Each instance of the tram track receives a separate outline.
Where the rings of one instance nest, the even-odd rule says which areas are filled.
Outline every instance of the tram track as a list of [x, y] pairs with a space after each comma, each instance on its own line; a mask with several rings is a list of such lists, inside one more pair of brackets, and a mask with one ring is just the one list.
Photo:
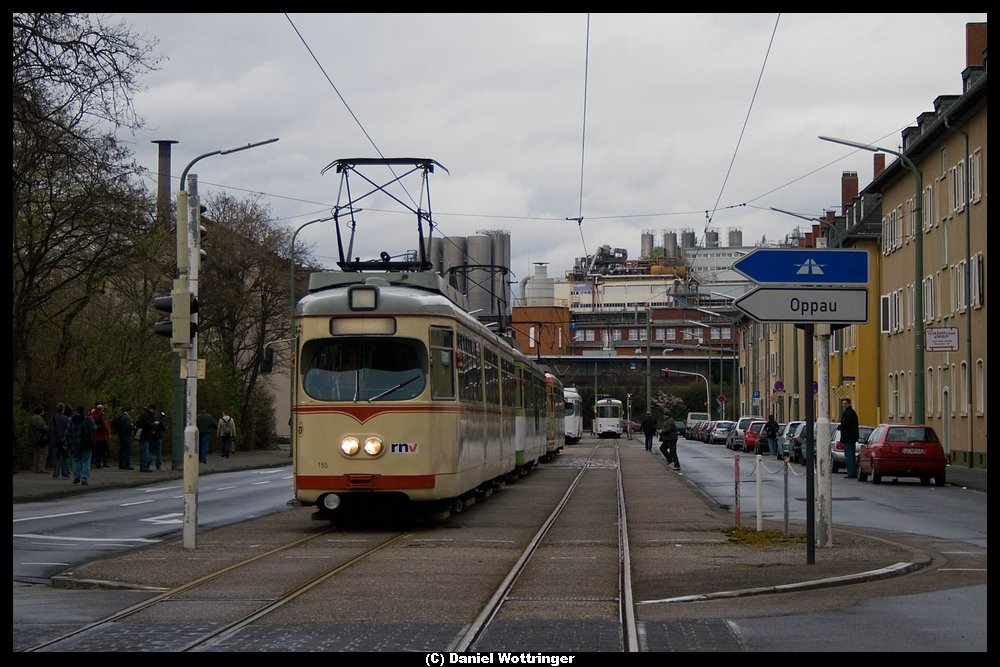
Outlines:
[[[295, 509], [256, 537], [242, 532], [239, 541], [221, 534], [203, 554], [191, 555], [176, 545], [161, 555], [155, 548], [113, 568], [117, 573], [189, 556], [199, 569], [191, 569], [192, 580], [24, 650], [89, 652], [129, 643], [133, 650], [179, 652], [251, 650], [425, 650], [486, 651], [515, 647], [536, 651], [556, 650], [551, 638], [564, 636], [580, 650], [579, 637], [564, 629], [571, 626], [600, 627], [589, 634], [595, 651], [639, 651], [633, 610], [626, 514], [617, 444], [602, 442], [591, 448], [574, 448], [536, 472], [509, 485], [509, 489], [438, 526], [421, 528], [407, 524], [385, 527], [320, 528]], [[288, 647], [289, 635], [310, 636], [298, 649]], [[114, 582], [116, 591], [128, 582]], [[258, 547], [266, 551], [245, 556]]]

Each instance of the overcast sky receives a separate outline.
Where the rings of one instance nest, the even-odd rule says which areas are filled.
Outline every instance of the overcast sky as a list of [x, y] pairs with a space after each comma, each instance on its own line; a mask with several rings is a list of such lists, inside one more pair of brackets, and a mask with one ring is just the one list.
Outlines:
[[[932, 107], [936, 96], [961, 94], [966, 22], [987, 21], [987, 14], [590, 14], [574, 14], [274, 14], [129, 14], [108, 16], [159, 42], [155, 52], [165, 58], [159, 70], [145, 77], [135, 106], [147, 125], [140, 134], [125, 136], [155, 184], [157, 139], [173, 139], [173, 190], [185, 165], [200, 154], [272, 137], [281, 141], [243, 152], [201, 160], [194, 168], [202, 195], [223, 190], [237, 197], [262, 192], [275, 217], [292, 228], [327, 214], [337, 201], [338, 175], [319, 171], [335, 159], [379, 156], [432, 158], [449, 170], [431, 175], [430, 192], [437, 235], [466, 236], [485, 229], [507, 229], [511, 236], [513, 281], [530, 276], [535, 262], [547, 262], [549, 276], [562, 276], [578, 258], [606, 244], [638, 258], [642, 231], [653, 231], [659, 246], [663, 231], [717, 231], [725, 246], [729, 229], [741, 229], [744, 245], [780, 240], [806, 221], [771, 211], [770, 206], [814, 217], [839, 206], [841, 172], [856, 170], [863, 188], [872, 178], [872, 154], [817, 140], [821, 134], [898, 148], [901, 130]], [[416, 248], [415, 217], [372, 215], [358, 220], [358, 253], [366, 260], [384, 250], [394, 255]], [[321, 263], [335, 269], [336, 249], [333, 223], [309, 225], [301, 234]], [[407, 181], [407, 192], [418, 198], [420, 183]]]

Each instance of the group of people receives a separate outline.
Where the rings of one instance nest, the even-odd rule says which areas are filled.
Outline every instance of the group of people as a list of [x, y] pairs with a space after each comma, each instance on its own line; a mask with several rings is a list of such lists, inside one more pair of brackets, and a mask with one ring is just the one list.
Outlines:
[[[80, 404], [74, 409], [67, 403], [58, 403], [49, 419], [45, 419], [43, 406], [36, 407], [29, 419], [29, 436], [31, 440], [34, 473], [45, 473], [47, 461], [51, 466], [53, 479], [73, 477], [73, 484], [89, 485], [90, 467], [107, 468], [110, 451], [109, 441], [113, 433], [118, 439], [118, 466], [120, 470], [134, 470], [132, 463], [133, 440], [138, 442], [139, 472], [151, 472], [162, 468], [163, 435], [168, 427], [166, 417], [153, 403], [140, 408], [136, 417], [131, 406], [126, 406], [114, 420], [110, 421], [103, 405], [99, 403], [89, 410]], [[217, 423], [204, 407], [198, 415], [197, 426], [200, 432], [199, 445], [199, 460], [206, 464], [212, 431], [216, 432], [222, 444], [222, 456], [228, 458], [235, 449], [234, 444], [236, 429], [232, 416], [226, 410]]]
[[[666, 460], [668, 464], [672, 466], [674, 470], [681, 470], [677, 453], [677, 445], [679, 434], [674, 418], [668, 414], [665, 418], [663, 425], [659, 429], [659, 450]], [[657, 432], [657, 424], [651, 413], [647, 412], [641, 424], [641, 429], [644, 435], [646, 451], [652, 451], [653, 439]]]

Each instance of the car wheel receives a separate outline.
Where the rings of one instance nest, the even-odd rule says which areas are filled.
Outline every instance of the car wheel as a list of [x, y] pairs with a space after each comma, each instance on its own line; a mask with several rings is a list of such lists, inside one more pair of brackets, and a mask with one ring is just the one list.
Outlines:
[[930, 476], [920, 476], [920, 484], [924, 486], [931, 484], [930, 483]]
[[882, 480], [882, 474], [878, 473], [875, 469], [873, 464], [871, 475], [871, 479], [873, 484], [880, 484]]
[[831, 469], [833, 473], [837, 473], [839, 471], [840, 467], [838, 463], [832, 461], [831, 465]]
[[857, 477], [858, 481], [862, 482], [866, 481], [868, 477], [867, 473], [864, 472], [859, 464], [857, 468]]
[[935, 485], [940, 487], [945, 485], [946, 480], [946, 476], [945, 472], [943, 472], [934, 476]]

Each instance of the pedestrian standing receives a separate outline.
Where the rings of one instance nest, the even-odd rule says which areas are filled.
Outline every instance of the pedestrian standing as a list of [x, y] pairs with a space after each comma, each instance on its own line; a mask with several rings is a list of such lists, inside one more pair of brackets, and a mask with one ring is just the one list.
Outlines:
[[845, 478], [855, 478], [857, 474], [856, 465], [856, 444], [859, 438], [859, 420], [856, 411], [852, 408], [851, 398], [843, 398], [842, 403], [843, 410], [840, 425], [841, 440], [844, 446], [844, 453], [846, 469]]
[[109, 467], [108, 461], [109, 451], [110, 424], [103, 405], [98, 402], [92, 410], [90, 415], [95, 422], [96, 428], [93, 438], [94, 442], [93, 461], [94, 468], [104, 468]]
[[214, 418], [203, 405], [197, 417], [196, 424], [199, 434], [199, 461], [202, 463], [207, 463], [207, 458], [210, 447], [211, 436], [217, 425]]
[[645, 451], [652, 451], [653, 437], [656, 433], [656, 422], [651, 413], [647, 412], [641, 424], [641, 429], [644, 435], [645, 445]]
[[770, 454], [777, 457], [777, 436], [779, 428], [779, 425], [773, 414], [770, 414], [763, 428], [763, 432], [767, 439]]
[[29, 419], [29, 429], [32, 446], [34, 473], [44, 473], [46, 460], [48, 456], [50, 439], [49, 434], [49, 427], [43, 415], [44, 409], [41, 405], [34, 408], [33, 413]]
[[93, 453], [94, 441], [94, 435], [97, 429], [96, 423], [83, 406], [79, 405], [76, 409], [76, 413], [71, 420], [71, 429], [75, 432], [74, 436], [75, 444], [73, 455], [73, 484], [89, 485], [89, 475]]
[[149, 444], [150, 465], [154, 463], [157, 471], [161, 470], [162, 462], [162, 450], [163, 434], [166, 429], [166, 420], [165, 415], [162, 411], [157, 412], [155, 405], [151, 405], [150, 410], [152, 418], [152, 426]]
[[66, 431], [71, 418], [66, 414], [66, 406], [62, 403], [58, 403], [49, 421], [50, 445], [50, 457], [52, 464], [52, 475], [54, 479], [61, 477], [69, 477], [71, 460], [66, 444]]
[[135, 427], [131, 414], [131, 407], [127, 405], [116, 419], [114, 425], [114, 431], [118, 434], [120, 446], [119, 447], [119, 470], [131, 470], [135, 469], [131, 465], [131, 454], [132, 440]]
[[679, 460], [677, 456], [677, 450], [678, 432], [674, 419], [668, 414], [663, 425], [660, 432], [659, 439], [661, 443], [660, 450], [668, 464], [672, 464], [674, 470], [680, 470]]
[[154, 422], [154, 416], [156, 408], [155, 404], [151, 404], [140, 409], [136, 433], [136, 437], [139, 443], [139, 472], [150, 472], [150, 444], [153, 438], [155, 429]]
[[233, 441], [236, 434], [236, 429], [234, 421], [228, 410], [223, 410], [223, 416], [219, 421], [217, 427], [217, 432], [222, 444], [222, 454], [223, 458], [229, 458], [232, 450]]

